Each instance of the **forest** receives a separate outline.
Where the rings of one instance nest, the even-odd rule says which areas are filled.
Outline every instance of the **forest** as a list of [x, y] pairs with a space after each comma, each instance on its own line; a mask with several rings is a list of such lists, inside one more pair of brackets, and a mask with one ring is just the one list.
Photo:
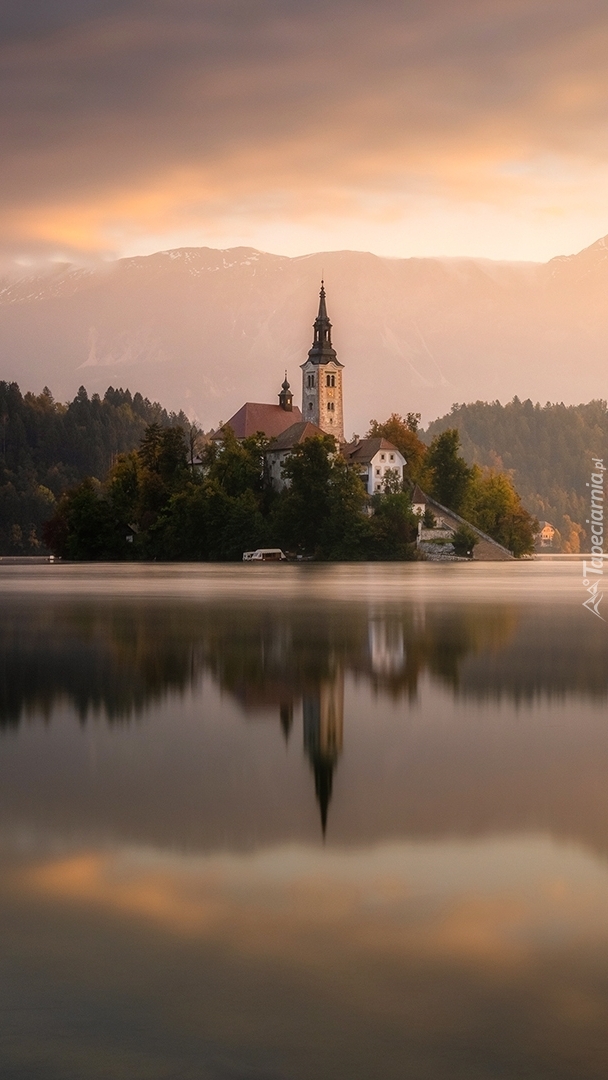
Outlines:
[[[396, 476], [387, 478], [384, 491], [369, 498], [357, 470], [347, 465], [331, 435], [309, 439], [295, 448], [283, 469], [289, 485], [278, 494], [267, 481], [264, 455], [269, 444], [262, 432], [239, 442], [228, 429], [221, 444], [207, 438], [183, 415], [169, 414], [159, 405], [127, 390], [109, 388], [102, 399], [82, 388], [66, 406], [56, 402], [47, 388], [40, 395], [22, 394], [16, 384], [0, 383], [0, 416], [2, 443], [0, 470], [0, 554], [36, 554], [50, 551], [61, 558], [77, 560], [238, 560], [245, 549], [275, 545], [300, 556], [326, 560], [404, 560], [416, 558], [417, 521], [411, 509], [411, 492], [417, 482], [440, 502], [520, 556], [532, 551], [537, 522], [523, 506], [510, 474], [503, 469], [468, 463], [460, 452], [460, 436], [455, 426], [438, 432], [428, 447], [419, 436], [419, 414], [393, 415], [385, 422], [371, 421], [368, 435], [386, 437], [402, 451], [407, 461], [403, 483]], [[476, 539], [470, 529], [454, 539], [457, 554], [470, 554]]]
[[417, 528], [408, 492], [395, 489], [372, 498], [373, 514], [366, 513], [367, 495], [358, 475], [337, 451], [331, 436], [311, 438], [296, 447], [283, 468], [291, 484], [278, 494], [265, 482], [264, 453], [269, 443], [261, 433], [240, 441], [228, 430], [221, 445], [208, 441], [197, 463], [188, 460], [185, 432], [181, 425], [165, 429], [154, 423], [146, 429], [139, 449], [116, 459], [104, 486], [88, 479], [60, 498], [55, 514], [43, 530], [48, 547], [60, 557], [73, 560], [116, 559], [203, 561], [240, 561], [244, 550], [270, 546], [322, 560], [336, 561], [413, 559]]
[[454, 405], [450, 413], [432, 422], [422, 437], [429, 443], [441, 432], [456, 428], [459, 433], [464, 457], [469, 464], [506, 472], [512, 479], [526, 509], [539, 519], [549, 521], [560, 531], [560, 543], [556, 546], [564, 552], [576, 552], [586, 549], [587, 489], [592, 456], [606, 458], [608, 454], [608, 405], [602, 399], [574, 406], [548, 403], [544, 406], [515, 398], [507, 404], [481, 402]]
[[49, 389], [45, 388], [41, 394], [22, 393], [17, 383], [0, 382], [0, 555], [33, 555], [46, 550], [42, 535], [42, 525], [53, 515], [59, 497], [87, 477], [103, 482], [117, 456], [138, 446], [147, 426], [154, 422], [165, 428], [177, 424], [190, 425], [184, 414], [169, 414], [161, 406], [127, 390], [108, 388], [102, 400], [97, 394], [90, 397], [82, 386], [71, 403], [65, 404], [55, 401]]

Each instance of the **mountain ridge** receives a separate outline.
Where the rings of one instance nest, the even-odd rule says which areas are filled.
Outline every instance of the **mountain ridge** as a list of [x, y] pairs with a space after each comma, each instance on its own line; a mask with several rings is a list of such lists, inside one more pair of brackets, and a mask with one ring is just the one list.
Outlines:
[[0, 376], [39, 389], [49, 383], [60, 399], [69, 399], [83, 382], [91, 392], [104, 392], [108, 384], [134, 386], [173, 410], [183, 409], [208, 428], [229, 417], [246, 400], [273, 401], [287, 368], [299, 402], [300, 372], [311, 343], [320, 277], [325, 277], [336, 348], [345, 367], [347, 432], [364, 430], [372, 416], [382, 419], [392, 411], [420, 411], [427, 421], [448, 411], [454, 402], [520, 398], [576, 402], [606, 396], [606, 342], [608, 338], [608, 240], [604, 237], [575, 255], [558, 256], [546, 263], [518, 263], [466, 258], [387, 258], [367, 252], [318, 252], [292, 258], [250, 248], [182, 248], [119, 260], [99, 268], [60, 265], [47, 272], [20, 275], [0, 281]]

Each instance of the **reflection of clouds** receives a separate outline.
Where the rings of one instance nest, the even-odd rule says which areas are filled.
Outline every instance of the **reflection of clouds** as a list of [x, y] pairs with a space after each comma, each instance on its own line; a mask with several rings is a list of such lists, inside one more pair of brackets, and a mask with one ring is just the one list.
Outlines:
[[12, 879], [14, 888], [24, 896], [128, 919], [164, 932], [215, 943], [238, 953], [252, 953], [303, 965], [322, 961], [330, 937], [334, 956], [356, 953], [369, 959], [437, 963], [509, 969], [532, 963], [536, 956], [594, 944], [608, 947], [608, 869], [575, 849], [560, 847], [542, 838], [432, 844], [401, 844], [348, 853], [296, 847], [280, 848], [246, 856], [224, 855], [183, 857], [133, 849], [78, 853], [35, 864]]

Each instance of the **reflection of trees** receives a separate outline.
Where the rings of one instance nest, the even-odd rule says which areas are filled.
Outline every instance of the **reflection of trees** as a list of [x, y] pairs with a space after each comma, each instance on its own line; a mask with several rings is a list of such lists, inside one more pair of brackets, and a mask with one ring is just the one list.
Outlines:
[[109, 721], [126, 720], [140, 714], [171, 691], [183, 691], [202, 670], [192, 634], [182, 632], [180, 614], [177, 609], [163, 612], [162, 624], [146, 607], [136, 605], [66, 603], [33, 605], [5, 602], [0, 627], [0, 726], [17, 725], [24, 716], [38, 714], [48, 719], [60, 702], [69, 702], [83, 723], [90, 714], [103, 713]]
[[368, 680], [376, 693], [413, 698], [421, 673], [426, 670], [455, 686], [463, 658], [492, 640], [499, 642], [512, 631], [514, 614], [452, 610], [451, 614], [407, 606], [378, 608], [363, 604], [330, 605], [261, 603], [195, 605], [181, 602], [122, 602], [100, 598], [93, 601], [54, 601], [6, 604], [0, 631], [0, 724], [15, 725], [24, 716], [38, 714], [49, 719], [57, 703], [68, 702], [84, 723], [91, 714], [104, 713], [111, 722], [139, 715], [170, 692], [182, 693], [207, 671], [224, 691], [230, 693], [247, 716], [273, 711], [287, 740], [295, 723], [302, 724], [303, 745], [313, 772], [323, 829], [326, 823], [335, 770], [342, 747], [345, 674]]
[[18, 724], [22, 717], [34, 714], [49, 718], [59, 702], [70, 703], [84, 723], [90, 714], [102, 713], [112, 722], [138, 715], [170, 693], [183, 693], [206, 673], [237, 702], [246, 716], [275, 714], [286, 739], [301, 722], [304, 750], [311, 764], [324, 827], [343, 738], [344, 680], [349, 676], [366, 682], [377, 695], [413, 700], [423, 673], [453, 691], [478, 697], [506, 695], [514, 699], [571, 691], [581, 696], [605, 696], [608, 684], [604, 642], [590, 618], [576, 620], [570, 609], [480, 605], [330, 603], [287, 601], [187, 603], [181, 600], [147, 601], [87, 600], [5, 601], [0, 626], [0, 725]]

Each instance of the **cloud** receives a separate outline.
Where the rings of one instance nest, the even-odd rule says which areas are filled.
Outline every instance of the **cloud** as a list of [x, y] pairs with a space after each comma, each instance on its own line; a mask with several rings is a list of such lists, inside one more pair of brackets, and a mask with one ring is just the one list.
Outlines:
[[555, 216], [603, 211], [602, 193], [608, 161], [604, 135], [607, 100], [608, 13], [598, 0], [584, 0], [574, 9], [569, 0], [444, 0], [366, 3], [358, 0], [296, 0], [139, 2], [122, 3], [60, 4], [51, 15], [40, 6], [26, 20], [10, 15], [0, 52], [0, 132], [3, 142], [0, 221], [10, 251], [121, 251], [149, 236], [174, 233], [236, 236], [280, 223], [306, 231], [340, 221], [361, 222], [381, 231], [399, 221], [440, 213], [446, 221], [476, 204], [498, 213]]
[[303, 847], [276, 848], [241, 857], [228, 854], [184, 857], [143, 849], [77, 852], [39, 863], [17, 873], [12, 885], [19, 893], [100, 911], [188, 938], [213, 940], [238, 952], [286, 957], [307, 967], [314, 940], [321, 959], [328, 937], [342, 950], [385, 959], [414, 959], [503, 968], [526, 965], [552, 945], [546, 938], [546, 923], [560, 926], [560, 950], [583, 941], [605, 941], [606, 870], [588, 857], [541, 839], [503, 839], [423, 845], [386, 844], [374, 849], [328, 854]]

